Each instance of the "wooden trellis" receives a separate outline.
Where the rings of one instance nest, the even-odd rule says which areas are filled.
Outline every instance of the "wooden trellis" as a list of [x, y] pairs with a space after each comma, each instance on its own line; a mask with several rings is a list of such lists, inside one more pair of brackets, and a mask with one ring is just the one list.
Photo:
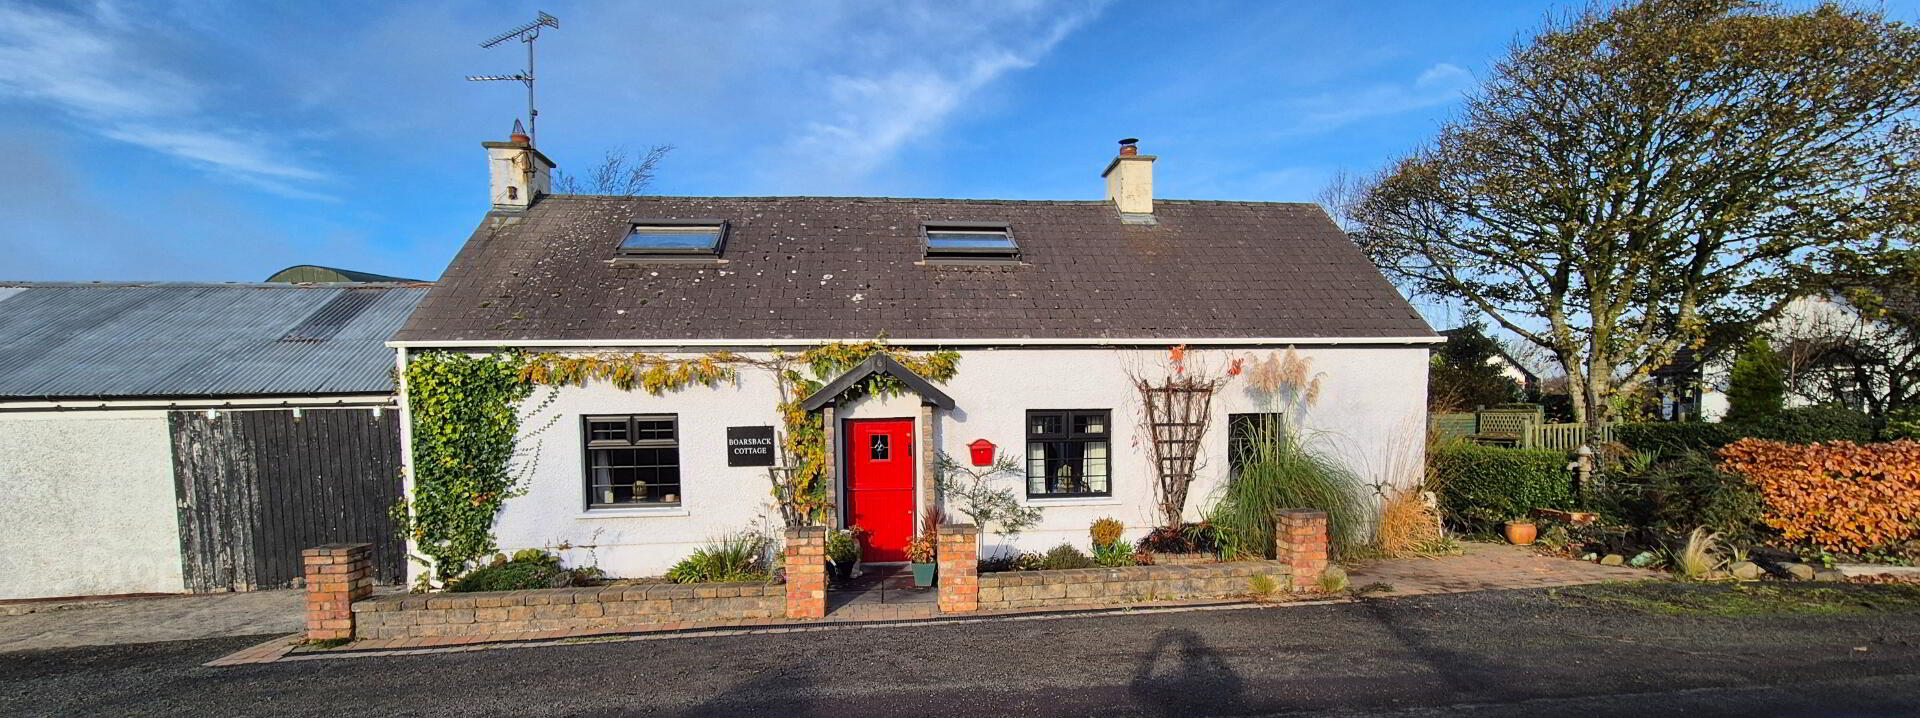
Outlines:
[[1148, 452], [1157, 468], [1161, 507], [1167, 526], [1179, 526], [1182, 522], [1188, 491], [1196, 470], [1201, 442], [1209, 426], [1211, 397], [1219, 384], [1218, 380], [1185, 376], [1166, 379], [1163, 384], [1155, 385], [1145, 380], [1137, 380], [1145, 408], [1146, 427], [1151, 438]]

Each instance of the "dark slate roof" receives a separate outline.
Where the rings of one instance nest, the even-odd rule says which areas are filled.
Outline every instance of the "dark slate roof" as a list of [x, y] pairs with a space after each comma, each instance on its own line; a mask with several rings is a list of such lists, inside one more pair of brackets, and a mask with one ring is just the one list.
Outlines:
[[0, 398], [102, 398], [297, 395], [390, 392], [394, 354], [384, 344], [426, 293], [425, 285], [368, 284], [0, 283]]
[[[483, 222], [395, 339], [410, 341], [786, 338], [800, 339], [901, 338], [1282, 338], [1433, 337], [1431, 329], [1321, 210], [1313, 204], [1155, 200], [1156, 226], [1126, 224], [1106, 201], [1023, 201], [818, 197], [609, 197], [546, 196], [522, 215]], [[718, 218], [731, 222], [722, 265], [609, 262], [632, 220]], [[920, 230], [923, 221], [1007, 221], [1023, 254], [1025, 266], [924, 266]]]

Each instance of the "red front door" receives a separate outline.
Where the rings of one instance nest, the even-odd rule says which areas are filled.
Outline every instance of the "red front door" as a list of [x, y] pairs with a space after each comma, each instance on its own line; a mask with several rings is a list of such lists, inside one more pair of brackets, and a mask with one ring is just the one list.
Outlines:
[[882, 420], [851, 420], [846, 422], [847, 510], [848, 524], [864, 528], [869, 534], [863, 560], [869, 562], [899, 562], [907, 560], [905, 548], [913, 532], [915, 464], [912, 453], [913, 423], [912, 419], [886, 419]]

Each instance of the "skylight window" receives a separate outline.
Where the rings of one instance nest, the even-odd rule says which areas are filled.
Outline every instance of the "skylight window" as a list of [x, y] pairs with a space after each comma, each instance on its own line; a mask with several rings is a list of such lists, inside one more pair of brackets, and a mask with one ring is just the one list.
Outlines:
[[958, 223], [928, 224], [924, 226], [927, 259], [951, 261], [1009, 261], [1019, 259], [1019, 249], [1006, 223], [994, 223], [969, 222]]
[[626, 237], [617, 246], [616, 255], [620, 257], [648, 259], [710, 258], [719, 256], [725, 243], [728, 226], [726, 221], [715, 219], [695, 220], [637, 220], [633, 222]]

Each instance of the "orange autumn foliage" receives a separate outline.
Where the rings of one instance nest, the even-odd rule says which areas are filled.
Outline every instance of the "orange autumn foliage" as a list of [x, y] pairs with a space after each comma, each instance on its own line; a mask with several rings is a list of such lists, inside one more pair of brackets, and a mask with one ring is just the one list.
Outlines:
[[1829, 550], [1860, 553], [1920, 535], [1920, 442], [1903, 440], [1889, 443], [1861, 445], [1842, 441], [1802, 445], [1744, 438], [1720, 449], [1721, 469], [1744, 477], [1759, 488], [1767, 504], [1765, 522], [1793, 542], [1809, 542]]

